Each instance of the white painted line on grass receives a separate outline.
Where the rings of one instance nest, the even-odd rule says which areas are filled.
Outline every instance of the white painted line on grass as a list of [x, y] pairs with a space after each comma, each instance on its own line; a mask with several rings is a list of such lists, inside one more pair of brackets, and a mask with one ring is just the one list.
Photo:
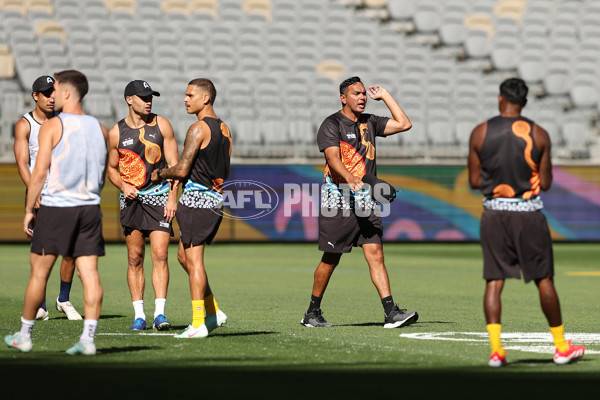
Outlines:
[[[508, 350], [515, 350], [529, 352], [546, 354], [554, 352], [554, 348], [552, 336], [549, 332], [502, 332], [501, 336], [503, 343], [503, 347]], [[469, 342], [480, 343], [489, 345], [488, 336], [488, 332], [422, 332], [418, 333], [408, 333], [398, 335], [403, 338], [422, 340], [453, 341]], [[583, 345], [600, 345], [600, 334], [596, 333], [565, 333], [566, 340], [573, 339], [574, 344]], [[592, 350], [586, 347], [586, 354], [600, 354], [600, 350]]]
[[135, 333], [96, 333], [97, 337], [98, 335], [107, 336], [135, 336], [139, 335], [152, 336], [172, 336], [176, 333], [160, 333], [156, 332], [146, 333], [142, 332], [138, 333], [137, 332]]

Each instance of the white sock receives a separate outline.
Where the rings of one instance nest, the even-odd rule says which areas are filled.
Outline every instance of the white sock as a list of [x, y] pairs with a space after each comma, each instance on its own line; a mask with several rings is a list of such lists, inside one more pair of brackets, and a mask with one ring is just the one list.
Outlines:
[[83, 332], [80, 338], [80, 342], [85, 343], [92, 343], [94, 342], [95, 334], [97, 328], [98, 322], [97, 320], [85, 319], [84, 322]]
[[165, 312], [166, 298], [156, 298], [155, 301], [155, 307], [154, 318], [161, 314], [165, 314]]
[[134, 319], [141, 318], [145, 320], [146, 318], [143, 307], [145, 301], [141, 300], [137, 300], [132, 302], [135, 314]]
[[27, 320], [22, 317], [21, 316], [22, 327], [21, 325], [20, 336], [23, 338], [30, 338], [33, 327], [35, 323], [35, 320]]

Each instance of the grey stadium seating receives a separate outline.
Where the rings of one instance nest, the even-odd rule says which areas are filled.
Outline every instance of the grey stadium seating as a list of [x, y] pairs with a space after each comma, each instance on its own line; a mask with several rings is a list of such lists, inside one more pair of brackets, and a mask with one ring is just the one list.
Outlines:
[[[171, 120], [181, 145], [191, 120], [182, 107], [186, 82], [201, 75], [215, 80], [218, 91], [216, 109], [230, 124], [236, 141], [234, 156], [241, 158], [293, 157], [297, 161], [319, 156], [314, 140], [321, 121], [339, 108], [338, 83], [351, 74], [359, 74], [367, 85], [381, 84], [397, 98], [413, 122], [411, 131], [385, 140], [378, 148], [379, 158], [415, 160], [451, 159], [463, 163], [469, 135], [476, 123], [497, 113], [496, 97], [499, 83], [508, 76], [520, 76], [528, 82], [532, 90], [525, 113], [547, 128], [555, 144], [554, 158], [596, 164], [600, 159], [595, 122], [600, 111], [597, 64], [600, 59], [600, 4], [591, 0], [444, 0], [111, 0], [48, 0], [22, 1], [0, 0], [0, 160], [11, 161], [12, 127], [20, 115], [31, 108], [30, 85], [37, 76], [76, 67], [89, 75], [91, 89], [84, 106], [109, 126], [124, 116], [123, 88], [130, 79], [145, 79], [163, 95], [155, 99], [154, 109]], [[385, 115], [389, 112], [383, 103], [370, 102], [366, 111]]]

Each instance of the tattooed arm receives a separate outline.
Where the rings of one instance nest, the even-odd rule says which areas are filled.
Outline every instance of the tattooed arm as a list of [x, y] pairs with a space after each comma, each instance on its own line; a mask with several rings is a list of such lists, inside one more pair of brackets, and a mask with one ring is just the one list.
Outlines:
[[186, 178], [189, 174], [197, 153], [199, 149], [206, 147], [210, 141], [210, 127], [203, 121], [199, 121], [190, 126], [187, 133], [181, 157], [176, 165], [172, 166], [169, 168], [160, 170], [160, 176], [158, 176], [157, 170], [154, 170], [151, 177], [152, 182], [158, 183], [164, 179], [176, 179], [180, 180]]

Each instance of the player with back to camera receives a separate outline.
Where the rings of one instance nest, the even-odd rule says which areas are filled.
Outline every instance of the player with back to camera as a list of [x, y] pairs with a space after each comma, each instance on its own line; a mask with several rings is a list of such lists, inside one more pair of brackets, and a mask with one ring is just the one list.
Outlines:
[[[312, 293], [309, 305], [300, 323], [307, 327], [332, 327], [322, 316], [321, 301], [329, 281], [343, 254], [351, 251], [352, 247], [361, 246], [370, 271], [371, 278], [379, 294], [384, 311], [384, 328], [396, 328], [416, 322], [419, 314], [401, 309], [395, 304], [391, 292], [389, 278], [385, 264], [382, 241], [383, 226], [376, 199], [359, 197], [366, 176], [376, 176], [375, 141], [376, 136], [384, 137], [411, 129], [412, 124], [402, 109], [386, 89], [379, 86], [370, 86], [368, 92], [359, 77], [350, 77], [340, 84], [340, 97], [342, 109], [326, 118], [318, 131], [317, 142], [319, 150], [325, 154], [326, 165], [321, 195], [321, 210], [319, 216], [319, 250], [324, 252], [315, 272]], [[377, 101], [382, 100], [390, 110], [392, 118], [364, 113], [368, 97]], [[347, 197], [348, 187], [352, 191]]]
[[[58, 255], [74, 258], [83, 285], [84, 297], [84, 315], [83, 332], [78, 343], [66, 351], [69, 355], [96, 355], [96, 349], [94, 341], [102, 304], [103, 290], [98, 271], [98, 257], [105, 254], [102, 232], [102, 213], [100, 207], [100, 194], [104, 181], [107, 156], [107, 132], [103, 125], [95, 118], [84, 113], [81, 102], [88, 90], [87, 78], [79, 71], [67, 70], [55, 74], [55, 108], [61, 114], [44, 122], [39, 133], [39, 150], [36, 163], [29, 184], [23, 226], [24, 231], [32, 237], [30, 258], [31, 272], [25, 295], [20, 331], [5, 337], [5, 344], [23, 352], [32, 351], [31, 335], [35, 322], [36, 311], [42, 303], [48, 278]], [[33, 212], [47, 178], [48, 184], [38, 212]]]
[[204, 263], [204, 246], [211, 244], [216, 235], [222, 219], [223, 196], [222, 191], [224, 180], [229, 177], [230, 160], [232, 148], [232, 138], [228, 126], [215, 114], [214, 103], [217, 93], [213, 83], [209, 79], [199, 78], [189, 82], [186, 91], [185, 102], [187, 114], [195, 114], [198, 120], [189, 127], [179, 163], [167, 169], [156, 169], [152, 175], [153, 182], [159, 182], [165, 179], [181, 179], [185, 182], [177, 211], [177, 218], [180, 228], [180, 242], [178, 252], [178, 259], [189, 276], [192, 305], [192, 324], [183, 332], [174, 337], [187, 339], [207, 337], [212, 330], [226, 323], [227, 317], [219, 308], [208, 280]]
[[469, 179], [471, 188], [479, 188], [483, 195], [483, 212], [480, 224], [480, 235], [484, 264], [483, 276], [486, 281], [484, 300], [484, 310], [491, 347], [489, 366], [500, 367], [507, 364], [506, 353], [501, 342], [501, 294], [506, 278], [521, 278], [521, 272], [526, 283], [534, 281], [538, 289], [542, 310], [548, 322], [555, 346], [554, 363], [566, 364], [583, 356], [585, 348], [565, 340], [559, 299], [553, 283], [554, 269], [552, 242], [546, 218], [542, 212], [543, 206], [539, 192], [548, 190], [552, 184], [551, 142], [548, 133], [533, 121], [522, 116], [521, 112], [527, 101], [528, 87], [522, 79], [511, 78], [501, 82], [498, 100], [500, 115], [476, 126], [470, 135], [468, 162]]
[[[54, 107], [54, 78], [50, 76], [39, 76], [32, 85], [32, 96], [35, 102], [35, 108], [26, 114], [15, 124], [14, 133], [14, 152], [19, 174], [28, 189], [32, 171], [35, 165], [39, 146], [38, 136], [41, 125], [47, 120], [55, 116]], [[81, 320], [82, 318], [70, 301], [70, 294], [75, 268], [74, 259], [62, 256], [60, 270], [60, 290], [55, 306], [58, 311], [66, 314], [68, 320]], [[46, 306], [46, 295], [36, 314], [36, 320], [49, 320], [49, 315]], [[39, 199], [35, 205], [34, 211], [39, 208]], [[42, 190], [42, 197], [47, 185], [47, 181]]]
[[168, 120], [151, 112], [153, 96], [160, 96], [145, 80], [133, 80], [124, 89], [124, 98], [128, 106], [128, 115], [112, 127], [109, 132], [110, 143], [109, 148], [108, 177], [120, 191], [120, 220], [125, 238], [128, 255], [127, 279], [134, 310], [134, 322], [130, 330], [146, 330], [146, 317], [144, 311], [145, 274], [144, 273], [145, 239], [149, 238], [152, 263], [152, 280], [155, 296], [155, 308], [152, 328], [159, 330], [168, 330], [171, 326], [165, 315], [166, 300], [169, 280], [168, 253], [170, 238], [173, 234], [172, 223], [177, 207], [177, 182], [172, 184], [166, 181], [158, 185], [153, 183], [150, 178], [153, 171], [178, 162], [178, 149], [172, 126]]

